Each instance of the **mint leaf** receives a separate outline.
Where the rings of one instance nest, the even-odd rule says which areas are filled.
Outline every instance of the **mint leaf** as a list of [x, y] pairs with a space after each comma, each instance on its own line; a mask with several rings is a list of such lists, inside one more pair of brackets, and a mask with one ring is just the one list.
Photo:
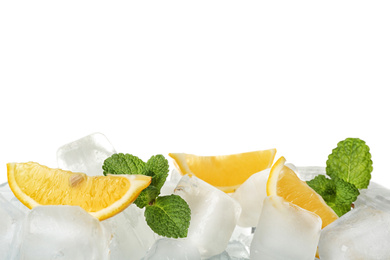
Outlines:
[[359, 192], [355, 186], [346, 182], [341, 179], [336, 180], [327, 178], [323, 175], [320, 175], [307, 182], [308, 185], [319, 194], [321, 195], [324, 200], [335, 212], [339, 216], [341, 216], [350, 210], [352, 204], [356, 199]]
[[115, 154], [105, 160], [102, 167], [104, 175], [111, 174], [144, 174], [152, 177], [151, 183], [147, 188], [142, 191], [134, 202], [140, 208], [145, 208], [145, 218], [148, 224], [154, 232], [162, 236], [177, 238], [180, 237], [186, 237], [188, 230], [191, 216], [191, 212], [187, 202], [177, 195], [163, 196], [159, 197], [160, 191], [166, 180], [169, 170], [169, 166], [168, 162], [163, 155], [156, 155], [151, 157], [146, 163], [137, 157], [130, 154]]
[[367, 188], [369, 184], [371, 177], [371, 173], [373, 169], [372, 164], [371, 155], [368, 147], [364, 141], [358, 138], [347, 138], [337, 144], [337, 147], [333, 149], [331, 154], [328, 157], [326, 164], [326, 173], [332, 178], [338, 177], [349, 183], [355, 185], [358, 189]]
[[341, 204], [337, 205], [331, 206], [335, 213], [340, 217], [351, 210], [351, 206], [353, 205], [350, 204]]
[[331, 179], [327, 178], [323, 175], [318, 175], [313, 179], [307, 182], [308, 185], [320, 195], [321, 195], [324, 200], [335, 212], [338, 216], [342, 216], [347, 212], [351, 210], [351, 205], [357, 198], [359, 191], [354, 185], [336, 177], [337, 178]]
[[156, 199], [160, 192], [155, 186], [149, 185], [147, 188], [142, 191], [134, 202], [135, 205], [140, 208], [143, 208]]
[[334, 178], [333, 180], [336, 184], [336, 196], [335, 205], [348, 205], [350, 210], [352, 204], [357, 198], [360, 193], [357, 187], [356, 186], [343, 180], [338, 178]]
[[144, 162], [136, 156], [130, 155], [132, 154], [126, 154], [120, 153], [118, 154], [114, 154], [110, 157], [105, 160], [103, 166], [102, 165], [104, 175], [111, 174], [143, 174], [144, 169], [145, 165], [145, 162]]
[[189, 207], [185, 200], [183, 200], [179, 195], [173, 195], [158, 197], [153, 205], [147, 206], [145, 210], [145, 218], [147, 223], [153, 231], [159, 235], [167, 237], [178, 238], [182, 238], [187, 236], [188, 229], [190, 222], [191, 216], [191, 212]]
[[305, 182], [321, 196], [328, 205], [330, 204], [328, 203], [334, 203], [336, 198], [336, 186], [335, 182], [328, 178], [327, 178], [323, 175], [318, 175], [313, 179], [309, 181]]
[[155, 155], [150, 158], [147, 162], [144, 169], [144, 174], [152, 177], [152, 181], [151, 185], [155, 186], [160, 192], [161, 188], [165, 182], [168, 175], [169, 170], [169, 166], [168, 162], [163, 155]]

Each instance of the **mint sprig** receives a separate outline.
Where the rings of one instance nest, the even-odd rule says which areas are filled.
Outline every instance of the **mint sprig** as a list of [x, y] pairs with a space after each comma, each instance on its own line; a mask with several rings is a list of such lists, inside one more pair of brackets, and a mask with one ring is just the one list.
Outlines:
[[153, 177], [151, 183], [147, 188], [143, 190], [134, 202], [140, 208], [145, 208], [145, 218], [147, 223], [154, 232], [161, 236], [177, 238], [181, 237], [186, 237], [189, 226], [191, 216], [191, 212], [189, 207], [185, 200], [176, 195], [164, 196], [160, 196], [161, 189], [165, 182], [168, 175], [169, 169], [168, 162], [163, 155], [156, 155], [151, 157], [146, 163], [136, 156], [129, 154], [118, 153], [113, 155], [105, 160], [102, 167], [104, 175], [111, 174], [141, 174]]
[[189, 226], [190, 220], [190, 209], [187, 204], [182, 203], [183, 200], [180, 196], [172, 194], [167, 196], [158, 197], [155, 201], [153, 205], [146, 207], [145, 214], [146, 221], [153, 231], [158, 234], [163, 234], [168, 237], [177, 238], [182, 237], [186, 237]]
[[323, 175], [316, 176], [313, 180], [308, 181], [307, 184], [319, 194], [323, 197], [324, 201], [333, 209], [338, 216], [341, 216], [351, 210], [352, 203], [356, 200], [358, 195], [360, 194], [359, 189], [367, 188], [371, 179], [372, 165], [371, 155], [369, 151], [369, 148], [364, 141], [358, 138], [347, 138], [344, 140], [339, 142], [328, 157], [326, 164], [326, 174], [331, 178], [328, 178]]
[[319, 175], [306, 183], [317, 192], [324, 200], [335, 212], [338, 216], [342, 216], [350, 210], [352, 202], [356, 200], [358, 195], [360, 194], [358, 189], [354, 185], [344, 181], [344, 180], [338, 178], [332, 179], [328, 178], [323, 175]]
[[326, 165], [326, 172], [331, 178], [336, 177], [340, 178], [347, 182], [354, 184], [358, 189], [363, 189], [368, 187], [371, 177], [371, 173], [373, 169], [371, 157], [370, 150], [364, 141], [358, 138], [348, 138], [338, 143], [336, 148], [334, 148], [328, 158]]

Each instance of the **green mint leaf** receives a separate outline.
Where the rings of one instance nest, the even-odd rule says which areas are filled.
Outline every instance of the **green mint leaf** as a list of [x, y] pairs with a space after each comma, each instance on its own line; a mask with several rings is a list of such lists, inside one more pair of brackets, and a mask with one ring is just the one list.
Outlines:
[[191, 212], [187, 202], [177, 195], [174, 195], [158, 197], [161, 189], [165, 182], [169, 171], [169, 165], [167, 160], [161, 155], [152, 156], [146, 163], [137, 157], [129, 154], [118, 153], [113, 155], [105, 160], [102, 167], [104, 175], [111, 174], [144, 174], [152, 177], [151, 183], [147, 188], [142, 191], [134, 202], [140, 208], [145, 208], [145, 219], [152, 230], [159, 235], [173, 238], [186, 237], [191, 219]]
[[309, 181], [306, 182], [310, 187], [320, 195], [321, 195], [325, 201], [329, 206], [329, 203], [334, 203], [336, 198], [336, 186], [335, 182], [328, 178], [327, 178], [323, 175], [318, 175], [313, 179]]
[[341, 179], [335, 177], [334, 181], [336, 184], [336, 197], [335, 204], [338, 205], [349, 205], [349, 209], [350, 208], [352, 204], [357, 198], [360, 193], [358, 189], [356, 186]]
[[160, 192], [159, 191], [155, 186], [149, 185], [147, 188], [142, 191], [134, 202], [134, 203], [137, 207], [142, 208], [149, 205], [149, 203], [150, 203], [156, 199]]
[[[114, 154], [110, 157], [105, 160], [103, 166], [102, 165], [104, 175], [111, 174], [145, 174], [146, 168], [146, 163], [136, 156], [129, 154], [118, 153], [120, 154]], [[152, 183], [145, 189], [139, 195], [134, 203], [140, 208], [144, 207], [154, 200], [160, 194], [160, 189], [153, 186], [153, 182], [157, 182], [154, 179], [154, 174], [149, 174], [152, 178]]]
[[359, 190], [352, 184], [345, 181], [339, 178], [330, 179], [325, 177], [324, 175], [319, 175], [306, 183], [321, 196], [327, 204], [329, 206], [333, 209], [338, 216], [341, 216], [348, 212], [351, 208], [352, 203], [356, 200], [359, 194]]
[[159, 235], [167, 237], [178, 238], [182, 238], [187, 236], [189, 226], [191, 217], [191, 212], [189, 207], [185, 200], [183, 200], [180, 196], [172, 194], [173, 195], [158, 197], [153, 205], [146, 207], [145, 212], [145, 218], [148, 224], [153, 231]]
[[340, 217], [351, 210], [351, 204], [338, 204], [340, 205], [335, 205], [331, 206], [335, 213]]
[[147, 175], [152, 177], [152, 180], [151, 185], [154, 186], [160, 191], [167, 178], [169, 170], [169, 164], [168, 162], [163, 155], [155, 155], [150, 158], [145, 165], [144, 171], [143, 174]]
[[144, 169], [145, 165], [145, 162], [144, 162], [136, 156], [129, 154], [117, 153], [119, 154], [114, 154], [110, 157], [105, 160], [103, 166], [102, 165], [104, 175], [111, 174], [143, 174]]
[[369, 152], [369, 148], [364, 141], [358, 138], [347, 138], [337, 144], [337, 147], [333, 149], [331, 154], [328, 157], [326, 164], [326, 172], [332, 179], [337, 177], [343, 179], [343, 180], [356, 186], [357, 189], [367, 188], [369, 184], [371, 177], [371, 173], [373, 169], [370, 151]]

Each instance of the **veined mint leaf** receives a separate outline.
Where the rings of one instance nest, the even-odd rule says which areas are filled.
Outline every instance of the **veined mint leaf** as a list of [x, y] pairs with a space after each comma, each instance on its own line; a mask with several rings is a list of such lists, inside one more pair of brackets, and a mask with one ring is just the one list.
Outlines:
[[147, 188], [142, 191], [134, 202], [140, 208], [145, 208], [145, 219], [152, 230], [156, 233], [162, 236], [177, 238], [180, 237], [186, 237], [188, 230], [191, 216], [191, 212], [187, 202], [177, 195], [164, 196], [159, 197], [161, 188], [165, 182], [168, 175], [169, 169], [168, 161], [161, 155], [152, 156], [146, 163], [137, 157], [129, 154], [121, 154], [115, 154], [105, 160], [103, 165], [104, 175], [111, 174], [144, 174], [152, 177], [151, 183]]
[[191, 216], [191, 212], [189, 207], [185, 200], [183, 200], [179, 195], [173, 195], [158, 197], [153, 205], [146, 207], [145, 212], [145, 218], [147, 223], [154, 232], [162, 236], [176, 238], [182, 238], [187, 236], [188, 229], [190, 222]]
[[324, 200], [335, 212], [339, 217], [351, 210], [352, 203], [356, 200], [358, 195], [359, 195], [359, 191], [354, 185], [336, 177], [333, 179], [326, 178], [324, 175], [318, 175], [313, 179], [307, 182], [308, 185], [320, 195], [321, 195]]
[[137, 207], [142, 208], [149, 205], [149, 203], [155, 200], [159, 194], [160, 193], [158, 189], [155, 187], [151, 185], [150, 184], [147, 188], [142, 191], [134, 202], [134, 203]]
[[117, 153], [119, 154], [114, 154], [110, 157], [105, 160], [103, 166], [102, 165], [104, 175], [111, 174], [143, 174], [144, 168], [145, 166], [145, 162], [144, 162], [136, 156], [129, 154]]
[[364, 141], [358, 138], [347, 138], [337, 144], [337, 147], [332, 150], [332, 153], [328, 157], [326, 169], [326, 173], [333, 179], [333, 178], [337, 177], [343, 180], [356, 186], [357, 189], [367, 188], [369, 184], [371, 177], [371, 173], [373, 169], [372, 164], [371, 155], [368, 147]]
[[329, 203], [334, 203], [336, 198], [336, 186], [335, 182], [328, 178], [327, 178], [323, 175], [318, 175], [313, 179], [309, 181], [305, 182], [322, 197], [329, 206]]
[[168, 175], [169, 170], [169, 166], [168, 162], [163, 155], [155, 155], [150, 158], [145, 165], [144, 172], [143, 174], [147, 175], [152, 177], [152, 180], [151, 185], [155, 186], [160, 192], [161, 188], [165, 182]]
[[336, 184], [336, 197], [335, 204], [338, 205], [346, 204], [350, 207], [352, 206], [351, 205], [357, 198], [360, 193], [356, 186], [343, 180], [338, 178], [334, 178], [333, 180]]

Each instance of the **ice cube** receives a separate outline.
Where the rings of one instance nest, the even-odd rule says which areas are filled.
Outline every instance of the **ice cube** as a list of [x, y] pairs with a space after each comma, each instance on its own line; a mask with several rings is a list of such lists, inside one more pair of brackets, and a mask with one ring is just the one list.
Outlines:
[[208, 260], [249, 260], [250, 255], [248, 250], [246, 246], [242, 243], [240, 241], [234, 240], [230, 240], [227, 247], [221, 254], [215, 255], [209, 258], [206, 259]]
[[0, 193], [3, 197], [4, 198], [8, 200], [9, 201], [14, 197], [15, 197], [12, 191], [9, 186], [8, 182], [7, 182], [0, 184]]
[[308, 181], [314, 179], [316, 176], [321, 175], [326, 175], [326, 169], [325, 167], [315, 166], [298, 166], [296, 167], [291, 164], [286, 164], [286, 166], [287, 166], [295, 171], [300, 179], [304, 181]]
[[184, 239], [159, 238], [147, 253], [143, 259], [146, 260], [159, 260], [163, 259], [170, 260], [200, 260], [201, 258], [200, 254], [196, 246], [189, 241]]
[[250, 227], [242, 227], [237, 225], [233, 232], [232, 237], [231, 235], [230, 242], [231, 242], [235, 241], [241, 243], [245, 248], [248, 253], [250, 250], [250, 245], [253, 238], [254, 230], [254, 228]]
[[30, 209], [20, 202], [14, 195], [7, 182], [0, 185], [0, 194], [12, 204], [15, 206], [24, 213], [27, 214], [30, 210]]
[[226, 251], [232, 260], [241, 260], [248, 259], [250, 258], [250, 254], [249, 249], [245, 244], [240, 241], [236, 240], [231, 240], [233, 241], [230, 241], [226, 249]]
[[321, 260], [356, 260], [360, 259], [369, 260], [382, 260], [389, 259], [390, 253], [389, 240], [390, 242], [390, 213], [365, 206], [360, 207], [352, 210], [323, 229], [321, 235], [318, 247], [319, 255]]
[[24, 214], [0, 194], [0, 249], [0, 260], [18, 259], [17, 253], [18, 254], [21, 241], [20, 232], [22, 227], [23, 221], [25, 214]]
[[206, 259], [208, 260], [232, 260], [232, 259], [228, 253], [229, 252], [224, 251], [223, 252], [217, 255], [215, 255], [209, 258]]
[[53, 259], [72, 260], [76, 259], [83, 260], [105, 260], [109, 259], [109, 243], [110, 237], [100, 222], [81, 208], [77, 206], [38, 206], [31, 210], [26, 219], [23, 230], [23, 239], [22, 241], [20, 255], [22, 260], [32, 260]]
[[176, 169], [173, 169], [169, 174], [160, 192], [161, 196], [168, 195], [170, 195], [174, 193], [174, 189], [175, 189], [182, 176]]
[[153, 244], [158, 237], [150, 228], [145, 221], [144, 213], [144, 209], [139, 209], [135, 204], [131, 204], [130, 206], [120, 213], [102, 222], [104, 224], [109, 226], [112, 236], [112, 240], [110, 245], [111, 259], [141, 259]]
[[354, 203], [355, 208], [357, 208], [363, 206], [369, 206], [377, 209], [382, 210], [389, 212], [390, 212], [390, 190], [376, 183], [372, 182], [370, 182], [370, 186], [366, 189], [362, 189], [360, 190], [360, 194], [357, 199]]
[[267, 195], [266, 190], [266, 186], [270, 170], [271, 169], [266, 169], [250, 176], [231, 196], [239, 202], [241, 206], [242, 210], [240, 217], [238, 221], [238, 225], [244, 227], [255, 227], [258, 223], [264, 199]]
[[252, 228], [247, 228], [241, 227], [237, 225], [233, 232], [229, 242], [225, 250], [220, 254], [214, 256], [206, 260], [248, 260], [250, 255], [250, 244], [253, 237]]
[[225, 249], [234, 230], [241, 211], [239, 203], [225, 193], [211, 185], [194, 176], [192, 177], [185, 175], [180, 180], [175, 190], [175, 194], [179, 195], [188, 203], [191, 210], [191, 220], [188, 232], [188, 239], [197, 246], [202, 258], [205, 258], [222, 253]]
[[261, 215], [252, 241], [250, 259], [279, 260], [312, 260], [315, 258], [322, 222], [320, 218], [315, 214], [286, 201], [282, 197], [270, 196], [265, 198]]
[[109, 141], [103, 134], [99, 133], [92, 134], [62, 146], [57, 150], [57, 160], [59, 168], [75, 172], [82, 172], [92, 176], [97, 175], [102, 175], [103, 173], [102, 166], [105, 159], [106, 159], [116, 152], [114, 148]]

